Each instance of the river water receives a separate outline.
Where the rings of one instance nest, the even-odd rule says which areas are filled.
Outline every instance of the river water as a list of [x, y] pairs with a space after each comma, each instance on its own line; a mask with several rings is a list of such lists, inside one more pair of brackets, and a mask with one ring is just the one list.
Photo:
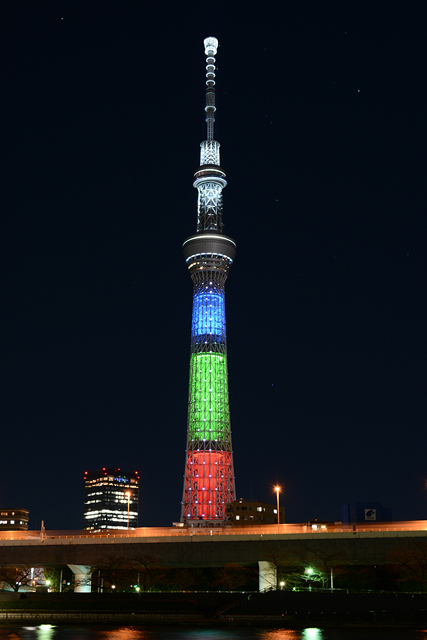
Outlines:
[[325, 629], [309, 627], [300, 630], [281, 628], [274, 628], [270, 629], [250, 627], [228, 628], [202, 628], [190, 626], [186, 627], [134, 626], [78, 626], [54, 625], [22, 626], [6, 624], [0, 626], [0, 640], [246, 640], [400, 640], [427, 640], [427, 630], [420, 630], [400, 628], [329, 628]]

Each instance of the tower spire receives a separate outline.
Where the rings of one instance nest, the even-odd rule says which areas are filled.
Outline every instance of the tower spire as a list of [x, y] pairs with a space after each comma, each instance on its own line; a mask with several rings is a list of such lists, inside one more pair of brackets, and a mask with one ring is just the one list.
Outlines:
[[226, 521], [226, 504], [235, 500], [235, 491], [229, 409], [225, 306], [225, 283], [236, 252], [236, 242], [222, 233], [222, 190], [226, 186], [225, 175], [220, 166], [219, 143], [213, 139], [215, 115], [215, 56], [218, 46], [218, 39], [211, 37], [204, 40], [206, 58], [206, 105], [207, 139], [201, 143], [200, 166], [195, 175], [194, 187], [198, 189], [197, 232], [183, 242], [183, 252], [193, 283], [193, 305], [187, 431], [187, 444], [181, 519], [184, 523], [211, 526], [219, 526]]
[[218, 46], [218, 40], [212, 36], [204, 40], [206, 60], [206, 104], [205, 108], [207, 129], [207, 139], [200, 144], [200, 167], [195, 176], [194, 187], [198, 189], [198, 209], [197, 232], [209, 230], [222, 233], [223, 228], [222, 215], [222, 190], [227, 184], [224, 171], [220, 168], [220, 143], [214, 140], [214, 128], [216, 107], [215, 102], [215, 57]]

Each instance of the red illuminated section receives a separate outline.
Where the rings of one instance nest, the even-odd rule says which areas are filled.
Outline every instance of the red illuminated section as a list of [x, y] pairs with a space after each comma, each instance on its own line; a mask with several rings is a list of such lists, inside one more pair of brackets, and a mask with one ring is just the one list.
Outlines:
[[220, 451], [190, 451], [187, 454], [186, 470], [183, 512], [185, 520], [225, 520], [225, 505], [234, 499], [234, 490], [232, 460], [232, 452]]

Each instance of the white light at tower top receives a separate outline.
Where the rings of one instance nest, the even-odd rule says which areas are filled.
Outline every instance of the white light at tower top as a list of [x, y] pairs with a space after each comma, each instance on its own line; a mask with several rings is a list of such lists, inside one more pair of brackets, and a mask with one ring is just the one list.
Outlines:
[[218, 46], [218, 42], [217, 38], [213, 37], [209, 37], [205, 39], [204, 38], [205, 55], [208, 56], [215, 56], [217, 52]]

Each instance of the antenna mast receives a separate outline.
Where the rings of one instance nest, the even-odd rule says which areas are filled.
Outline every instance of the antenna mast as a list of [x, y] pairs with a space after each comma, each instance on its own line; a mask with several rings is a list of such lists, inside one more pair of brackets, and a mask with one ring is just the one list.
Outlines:
[[206, 61], [206, 75], [207, 79], [206, 84], [206, 108], [205, 106], [207, 129], [207, 141], [213, 140], [216, 105], [215, 107], [215, 62], [216, 60], [214, 56], [216, 55], [218, 46], [218, 40], [213, 37], [204, 39], [205, 55], [207, 56]]

